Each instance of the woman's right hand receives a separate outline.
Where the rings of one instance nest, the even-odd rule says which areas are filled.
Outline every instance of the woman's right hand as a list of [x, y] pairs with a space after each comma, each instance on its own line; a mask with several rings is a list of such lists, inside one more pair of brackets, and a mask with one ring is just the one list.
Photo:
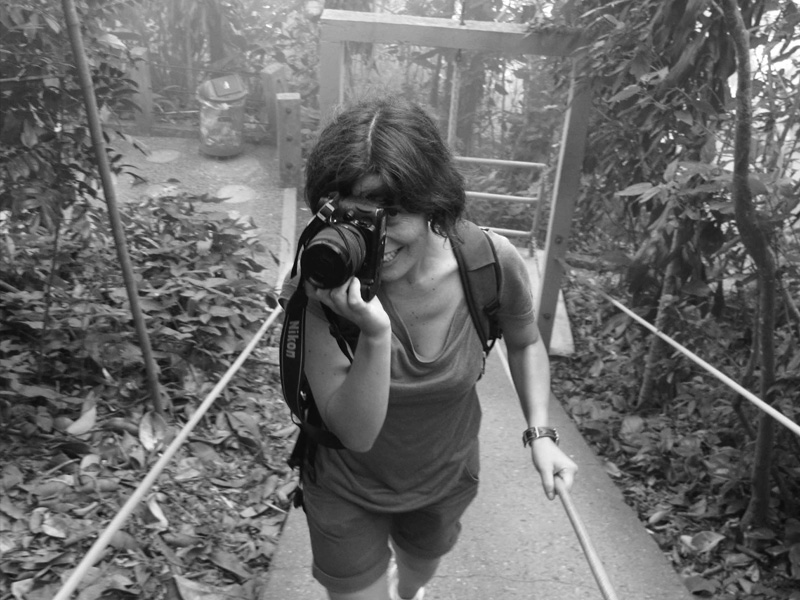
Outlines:
[[340, 287], [327, 289], [317, 288], [306, 282], [306, 292], [308, 296], [326, 305], [339, 315], [350, 321], [359, 327], [362, 335], [372, 336], [381, 335], [390, 328], [389, 317], [376, 295], [368, 302], [364, 301], [361, 295], [361, 284], [357, 277], [353, 277]]
[[377, 297], [365, 303], [361, 295], [361, 285], [357, 278], [353, 278], [341, 287], [328, 290], [307, 287], [307, 296], [324, 304], [360, 328], [359, 340], [351, 363], [330, 334], [329, 324], [325, 318], [308, 311], [308, 327], [306, 331], [306, 375], [321, 415], [325, 423], [339, 438], [346, 447], [357, 452], [367, 452], [372, 446], [380, 433], [387, 412], [390, 380], [391, 344], [391, 327], [388, 315]]

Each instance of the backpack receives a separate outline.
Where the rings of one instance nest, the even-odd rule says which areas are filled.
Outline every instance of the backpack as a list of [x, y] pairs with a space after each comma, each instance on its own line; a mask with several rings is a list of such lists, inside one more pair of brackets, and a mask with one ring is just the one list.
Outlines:
[[[300, 429], [299, 437], [288, 463], [293, 468], [301, 466], [308, 450], [317, 445], [340, 449], [344, 447], [335, 435], [324, 426], [305, 376], [303, 366], [303, 345], [307, 296], [301, 283], [286, 304], [284, 322], [280, 343], [280, 374], [283, 397], [292, 414], [292, 419]], [[496, 340], [502, 336], [497, 313], [500, 307], [499, 295], [502, 275], [495, 248], [486, 230], [468, 221], [464, 221], [457, 232], [461, 242], [453, 246], [469, 311], [481, 341], [484, 353], [482, 377], [486, 359]], [[351, 361], [358, 339], [359, 331], [356, 326], [340, 317], [327, 307], [323, 305], [333, 335], [342, 351]]]

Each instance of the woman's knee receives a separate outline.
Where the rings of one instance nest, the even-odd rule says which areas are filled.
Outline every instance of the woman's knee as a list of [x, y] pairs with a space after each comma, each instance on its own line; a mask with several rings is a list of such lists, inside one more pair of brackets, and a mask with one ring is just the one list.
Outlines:
[[441, 562], [441, 558], [429, 558], [417, 556], [406, 551], [399, 547], [392, 539], [392, 546], [395, 553], [395, 557], [399, 568], [405, 568], [412, 571], [430, 576], [435, 572]]

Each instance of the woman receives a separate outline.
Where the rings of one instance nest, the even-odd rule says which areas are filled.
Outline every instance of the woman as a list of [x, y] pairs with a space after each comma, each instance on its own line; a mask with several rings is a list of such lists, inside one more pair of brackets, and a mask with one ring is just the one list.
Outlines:
[[[304, 499], [314, 558], [313, 572], [333, 600], [420, 599], [440, 560], [454, 546], [460, 530], [460, 517], [477, 493], [479, 405], [475, 384], [482, 370], [483, 350], [468, 311], [453, 249], [465, 201], [464, 183], [432, 118], [417, 105], [391, 99], [364, 101], [340, 112], [321, 134], [307, 161], [306, 200], [313, 211], [332, 193], [385, 208], [388, 215], [379, 294], [365, 303], [356, 278], [335, 289], [319, 289], [305, 282], [309, 302], [306, 321], [305, 372], [324, 423], [344, 444], [345, 450], [316, 447], [313, 468], [304, 469]], [[508, 351], [510, 369], [528, 428], [547, 428], [550, 385], [548, 355], [536, 328], [527, 271], [515, 248], [503, 237], [492, 235], [502, 270], [500, 321]], [[533, 462], [549, 498], [554, 498], [554, 476], [560, 476], [569, 489], [578, 468], [549, 437], [535, 437], [528, 431]], [[336, 343], [321, 305], [325, 305], [361, 329], [352, 363]]]

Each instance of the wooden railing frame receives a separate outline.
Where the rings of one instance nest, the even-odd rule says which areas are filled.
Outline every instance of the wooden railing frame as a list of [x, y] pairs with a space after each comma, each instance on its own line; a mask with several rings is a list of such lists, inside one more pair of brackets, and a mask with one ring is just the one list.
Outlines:
[[574, 72], [578, 51], [584, 42], [581, 32], [572, 30], [532, 31], [524, 24], [466, 21], [462, 24], [455, 20], [325, 9], [320, 20], [319, 103], [323, 121], [330, 116], [334, 108], [344, 100], [344, 70], [345, 43], [349, 41], [375, 43], [399, 42], [422, 46], [499, 53], [512, 56], [533, 55], [568, 57], [573, 61], [573, 71], [556, 174], [545, 247], [541, 289], [536, 304], [538, 323], [543, 340], [549, 349], [563, 268], [561, 264], [566, 255], [572, 218], [580, 181], [592, 97], [588, 88], [577, 83]]
[[279, 272], [275, 289], [280, 290], [285, 280], [289, 277], [294, 258], [297, 223], [296, 223], [298, 191], [302, 186], [302, 168], [301, 97], [299, 93], [284, 92], [275, 94], [272, 104], [275, 108], [270, 120], [276, 123], [276, 139], [280, 185], [283, 197], [280, 242], [278, 252]]
[[[534, 216], [530, 230], [509, 229], [496, 227], [488, 227], [489, 229], [507, 237], [520, 237], [525, 238], [531, 257], [535, 252], [535, 236], [541, 204], [544, 174], [541, 174], [536, 196], [521, 196], [472, 191], [466, 191], [466, 199], [480, 199], [492, 201], [511, 201], [528, 203], [535, 206]], [[503, 168], [522, 168], [526, 169], [544, 171], [548, 165], [541, 163], [472, 157], [456, 156], [455, 161], [460, 164], [473, 164]]]

